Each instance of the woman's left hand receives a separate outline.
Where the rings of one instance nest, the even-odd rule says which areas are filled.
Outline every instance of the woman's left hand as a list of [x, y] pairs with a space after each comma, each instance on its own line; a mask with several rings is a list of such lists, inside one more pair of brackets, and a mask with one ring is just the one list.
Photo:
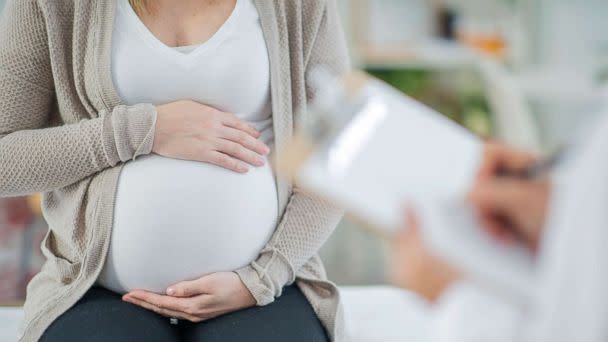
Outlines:
[[181, 282], [167, 288], [167, 295], [162, 295], [142, 290], [134, 290], [124, 295], [123, 300], [140, 306], [164, 316], [195, 322], [200, 322], [228, 313], [236, 311], [256, 305], [256, 301], [249, 291], [242, 282], [237, 274], [233, 272], [217, 272], [195, 280]]

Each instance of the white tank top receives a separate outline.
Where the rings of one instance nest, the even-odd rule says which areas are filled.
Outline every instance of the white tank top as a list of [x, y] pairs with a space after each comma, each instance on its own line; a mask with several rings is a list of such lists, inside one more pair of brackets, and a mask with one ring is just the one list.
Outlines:
[[[152, 154], [126, 163], [119, 178], [114, 211], [114, 220], [109, 252], [98, 283], [110, 289], [121, 293], [137, 288], [163, 293], [168, 286], [180, 281], [192, 279], [217, 271], [231, 271], [246, 265], [255, 259], [276, 228], [278, 217], [278, 206], [275, 178], [268, 162], [262, 168], [251, 167], [248, 173], [240, 174], [206, 163], [171, 159]], [[125, 104], [149, 103], [162, 104], [182, 99], [190, 99], [235, 114], [262, 132], [262, 140], [269, 145], [273, 145], [273, 135], [270, 96], [270, 75], [268, 54], [257, 10], [250, 0], [238, 0], [232, 14], [215, 35], [202, 45], [172, 49], [159, 41], [144, 25], [126, 0], [118, 0], [112, 47], [112, 76], [117, 91]]]

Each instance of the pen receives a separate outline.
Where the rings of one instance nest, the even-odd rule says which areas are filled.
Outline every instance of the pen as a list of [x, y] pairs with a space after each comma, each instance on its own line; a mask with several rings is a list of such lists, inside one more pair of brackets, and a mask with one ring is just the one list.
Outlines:
[[563, 158], [565, 154], [565, 149], [560, 147], [556, 152], [552, 154], [547, 158], [539, 161], [535, 163], [526, 169], [518, 171], [499, 170], [498, 173], [499, 176], [509, 177], [513, 177], [523, 179], [531, 180], [540, 178], [549, 173], [556, 165], [560, 163]]

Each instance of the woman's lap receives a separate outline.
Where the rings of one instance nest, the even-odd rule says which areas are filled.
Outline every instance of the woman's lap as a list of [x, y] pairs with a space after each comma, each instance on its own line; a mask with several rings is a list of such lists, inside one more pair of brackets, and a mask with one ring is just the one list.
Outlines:
[[274, 303], [261, 307], [253, 307], [222, 316], [209, 321], [196, 324], [183, 322], [183, 342], [208, 342], [265, 341], [318, 342], [328, 341], [324, 328], [301, 291], [295, 286], [285, 287], [281, 297], [276, 299]]
[[120, 295], [99, 287], [94, 287], [74, 306], [60, 317], [47, 329], [41, 341], [45, 342], [66, 341], [152, 341], [221, 342], [242, 341], [316, 341], [323, 342], [328, 341], [323, 327], [306, 299], [296, 285], [285, 288], [282, 296], [273, 303], [263, 307], [254, 307], [221, 316], [205, 322], [195, 323], [180, 321], [178, 325], [171, 325], [167, 318], [129, 303], [123, 302]]
[[46, 330], [40, 341], [44, 342], [75, 341], [101, 342], [110, 341], [114, 342], [133, 341], [180, 341], [178, 331], [169, 324], [167, 319], [143, 308], [122, 301], [121, 296], [115, 293], [100, 287], [92, 287], [79, 302], [61, 316]]

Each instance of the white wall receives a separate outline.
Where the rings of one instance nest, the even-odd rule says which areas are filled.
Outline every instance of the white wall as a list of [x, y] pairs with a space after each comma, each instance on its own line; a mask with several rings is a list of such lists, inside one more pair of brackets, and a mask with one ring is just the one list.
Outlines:
[[396, 43], [414, 41], [427, 37], [431, 34], [432, 28], [431, 15], [430, 8], [427, 2], [423, 0], [375, 0], [373, 1], [368, 1], [369, 19], [369, 24], [368, 40], [378, 43]]

